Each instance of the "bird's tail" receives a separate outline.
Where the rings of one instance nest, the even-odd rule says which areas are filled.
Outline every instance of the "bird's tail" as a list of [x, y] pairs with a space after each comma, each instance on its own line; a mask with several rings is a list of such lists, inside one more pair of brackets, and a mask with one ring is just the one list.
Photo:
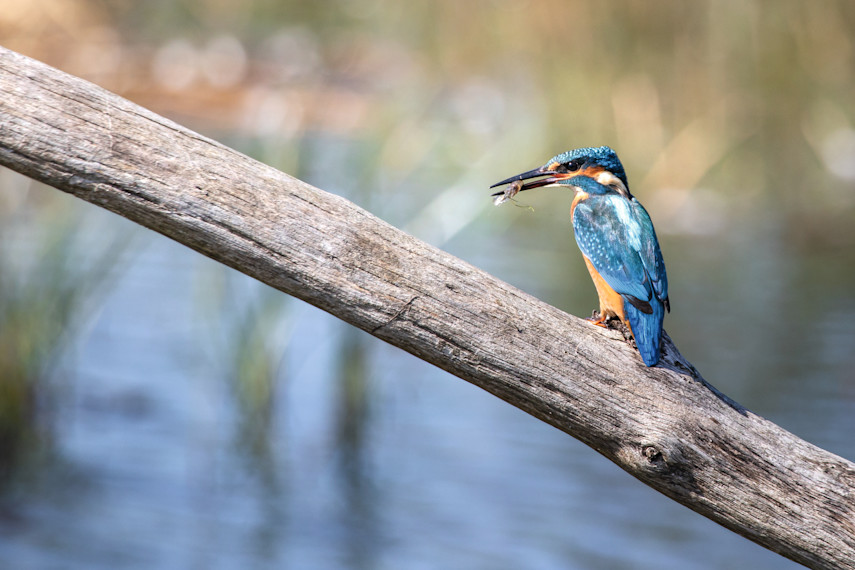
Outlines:
[[624, 310], [627, 317], [640, 354], [646, 366], [651, 367], [659, 361], [664, 313], [664, 306], [655, 296], [650, 303], [651, 313], [644, 313], [628, 301], [624, 301]]

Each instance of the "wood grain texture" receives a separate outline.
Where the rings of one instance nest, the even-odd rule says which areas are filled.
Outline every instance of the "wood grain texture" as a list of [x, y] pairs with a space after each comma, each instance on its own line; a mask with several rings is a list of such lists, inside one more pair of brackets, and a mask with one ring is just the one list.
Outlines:
[[306, 301], [493, 394], [581, 440], [654, 489], [759, 544], [815, 568], [855, 568], [855, 464], [812, 445], [733, 402], [707, 384], [667, 338], [661, 365], [649, 370], [618, 332], [595, 327], [536, 299], [470, 265], [395, 228], [338, 196], [328, 194], [156, 115], [98, 87], [0, 47], [0, 164], [129, 218], [278, 289]]

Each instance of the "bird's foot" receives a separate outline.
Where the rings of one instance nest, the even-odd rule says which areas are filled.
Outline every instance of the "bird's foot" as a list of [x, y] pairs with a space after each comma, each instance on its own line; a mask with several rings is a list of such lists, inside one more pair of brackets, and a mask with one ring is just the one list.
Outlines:
[[610, 321], [614, 318], [610, 316], [605, 316], [594, 309], [591, 317], [585, 319], [597, 326], [605, 328], [610, 328]]
[[618, 318], [612, 315], [603, 316], [600, 312], [594, 310], [591, 317], [587, 318], [586, 320], [597, 326], [621, 332], [625, 339], [626, 340], [634, 344], [634, 340], [631, 332], [628, 326]]

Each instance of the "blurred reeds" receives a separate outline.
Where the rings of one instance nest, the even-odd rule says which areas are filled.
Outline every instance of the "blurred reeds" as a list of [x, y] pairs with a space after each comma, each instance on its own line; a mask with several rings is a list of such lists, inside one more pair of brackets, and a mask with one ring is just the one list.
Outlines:
[[127, 248], [130, 236], [118, 236], [100, 226], [68, 197], [9, 171], [3, 171], [0, 175], [5, 200], [0, 201], [0, 483], [6, 482], [22, 468], [48, 457], [51, 451], [51, 409], [54, 397], [69, 387], [61, 384], [64, 375], [58, 363], [73, 334], [79, 331], [89, 313], [97, 308], [96, 298], [119, 270], [120, 258]]

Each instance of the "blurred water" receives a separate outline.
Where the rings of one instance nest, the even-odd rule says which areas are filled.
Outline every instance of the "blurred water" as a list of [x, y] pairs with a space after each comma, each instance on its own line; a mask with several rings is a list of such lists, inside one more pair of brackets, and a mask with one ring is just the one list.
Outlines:
[[[320, 187], [341, 194], [394, 224], [575, 315], [586, 316], [596, 305], [595, 294], [569, 230], [569, 196], [545, 192], [523, 198], [520, 206], [490, 207], [487, 186], [573, 146], [612, 144], [625, 162], [631, 186], [653, 215], [668, 266], [673, 312], [666, 319], [667, 332], [710, 382], [742, 404], [821, 447], [855, 460], [855, 258], [851, 39], [855, 23], [851, 2], [640, 3], [630, 1], [505, 3], [351, 1], [332, 6], [299, 2], [0, 2], [0, 42], [90, 80]], [[64, 338], [43, 337], [45, 374], [33, 376], [42, 409], [32, 410], [33, 454], [0, 489], [0, 559], [4, 568], [534, 568], [787, 568], [796, 566], [651, 491], [576, 441], [456, 378], [164, 239], [64, 196], [52, 200], [1, 173], [0, 188], [2, 223], [23, 203], [78, 213], [90, 244], [113, 246], [113, 236], [136, 235], [100, 289], [85, 283], [76, 310], [84, 319], [41, 319], [46, 332], [73, 326]], [[38, 235], [60, 236], [49, 217], [10, 238], [3, 225], [1, 285], [39, 255]], [[57, 275], [48, 259], [37, 285], [60, 294], [71, 278]], [[85, 267], [87, 247], [63, 250]]]
[[[289, 302], [275, 331], [282, 343], [266, 448], [260, 449], [241, 437], [241, 420], [221, 342], [231, 312], [261, 295], [278, 295], [159, 236], [148, 234], [54, 373], [62, 389], [54, 420], [56, 455], [49, 468], [2, 499], [0, 558], [19, 568], [440, 568], [710, 568], [729, 567], [780, 568], [795, 566], [653, 492], [586, 447], [491, 396], [298, 302]], [[673, 277], [675, 310], [666, 323], [671, 334], [708, 379], [749, 407], [818, 444], [850, 458], [855, 457], [853, 406], [855, 399], [852, 276], [828, 268], [829, 260], [809, 255], [795, 259], [769, 236], [753, 235], [734, 243], [716, 241], [717, 250], [666, 237], [662, 241]], [[525, 223], [495, 235], [487, 222], [475, 224], [447, 246], [452, 251], [577, 314], [585, 314], [594, 304], [592, 286], [563, 245], [532, 260], [523, 255], [527, 242], [537, 237]], [[759, 258], [745, 248], [763, 248], [762, 263], [750, 265], [757, 282], [773, 284], [759, 307], [740, 287], [743, 261]], [[206, 299], [223, 279], [233, 284], [230, 311], [220, 311]], [[566, 266], [570, 284], [538, 279], [551, 266]], [[524, 219], [547, 217], [540, 203]], [[713, 299], [706, 278], [717, 282]], [[560, 207], [561, 196], [543, 199]], [[130, 223], [113, 221], [130, 232]]]

